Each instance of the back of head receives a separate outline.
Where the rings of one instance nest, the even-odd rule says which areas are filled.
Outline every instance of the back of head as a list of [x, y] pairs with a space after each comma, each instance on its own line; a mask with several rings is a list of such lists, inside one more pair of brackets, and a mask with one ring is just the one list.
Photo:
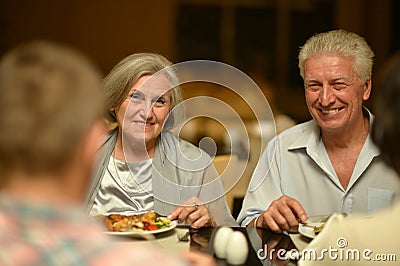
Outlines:
[[365, 83], [371, 76], [372, 72], [374, 54], [365, 39], [355, 33], [340, 29], [338, 30], [334, 30], [317, 34], [308, 39], [304, 45], [300, 49], [298, 58], [299, 60], [298, 66], [300, 70], [300, 75], [304, 78], [304, 64], [306, 60], [313, 56], [328, 54], [350, 57], [354, 59], [354, 72], [360, 77], [361, 83]]
[[13, 49], [4, 56], [0, 62], [0, 122], [2, 126], [0, 133], [0, 163], [1, 181], [4, 182], [8, 172], [21, 171], [31, 174], [53, 174], [63, 169], [74, 154], [88, 130], [103, 113], [103, 100], [101, 86], [101, 77], [95, 69], [86, 59], [67, 47], [47, 42], [37, 41], [19, 46]]
[[372, 136], [374, 141], [381, 151], [384, 161], [395, 168], [400, 175], [400, 138], [399, 140], [400, 132], [400, 53], [391, 58], [387, 64], [384, 70], [382, 78], [381, 86], [378, 90], [375, 113], [376, 115], [372, 130]]

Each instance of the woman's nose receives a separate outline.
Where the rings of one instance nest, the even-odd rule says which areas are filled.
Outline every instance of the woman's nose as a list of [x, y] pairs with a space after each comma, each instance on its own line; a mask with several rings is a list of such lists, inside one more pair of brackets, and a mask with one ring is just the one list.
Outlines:
[[154, 115], [153, 110], [153, 108], [154, 104], [150, 101], [143, 101], [141, 105], [142, 105], [142, 112], [141, 112], [144, 117], [146, 117], [147, 120], [148, 118], [153, 116]]

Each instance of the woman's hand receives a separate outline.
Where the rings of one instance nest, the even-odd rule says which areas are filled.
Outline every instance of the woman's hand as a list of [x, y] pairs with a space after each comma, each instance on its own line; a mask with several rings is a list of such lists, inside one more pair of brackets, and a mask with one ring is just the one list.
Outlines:
[[192, 197], [184, 202], [170, 213], [167, 218], [171, 220], [175, 220], [177, 219], [180, 223], [185, 222], [191, 226], [192, 228], [197, 229], [203, 227], [207, 227], [216, 226], [215, 222], [211, 216], [205, 204], [201, 200], [196, 197]]

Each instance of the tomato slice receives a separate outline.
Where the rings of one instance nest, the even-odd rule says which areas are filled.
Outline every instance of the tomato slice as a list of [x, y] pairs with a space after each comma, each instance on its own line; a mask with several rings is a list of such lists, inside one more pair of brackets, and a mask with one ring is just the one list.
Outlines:
[[152, 224], [149, 224], [149, 229], [150, 231], [157, 230], [158, 230], [158, 227]]
[[144, 230], [152, 231], [154, 230], [158, 230], [158, 227], [153, 224], [152, 224], [148, 222], [143, 222], [144, 226]]

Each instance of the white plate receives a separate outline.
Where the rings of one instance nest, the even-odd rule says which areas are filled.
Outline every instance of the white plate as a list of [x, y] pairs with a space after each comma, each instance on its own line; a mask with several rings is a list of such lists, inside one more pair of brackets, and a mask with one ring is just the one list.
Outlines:
[[314, 226], [321, 226], [327, 222], [331, 215], [329, 214], [327, 215], [319, 215], [308, 217], [306, 225], [302, 224], [299, 224], [299, 226], [298, 230], [300, 234], [309, 238], [315, 238], [316, 236], [316, 234], [314, 232]]
[[170, 225], [168, 228], [164, 228], [156, 230], [148, 231], [138, 231], [120, 232], [106, 231], [107, 234], [112, 235], [131, 236], [150, 235], [166, 232], [172, 230], [177, 226], [177, 222], [175, 221], [171, 221]]
[[324, 222], [307, 222], [307, 224], [301, 224], [300, 222], [298, 230], [300, 234], [304, 236], [312, 239], [316, 237], [317, 234], [314, 233], [314, 227], [317, 226], [321, 226], [326, 223]]

